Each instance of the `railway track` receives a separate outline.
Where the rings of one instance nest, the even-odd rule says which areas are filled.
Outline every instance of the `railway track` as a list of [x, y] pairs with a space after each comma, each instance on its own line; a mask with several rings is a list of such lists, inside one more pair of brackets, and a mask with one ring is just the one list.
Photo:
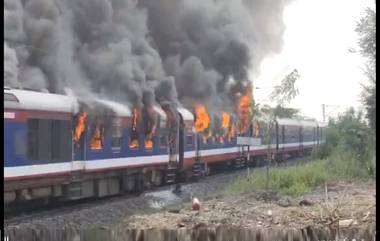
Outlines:
[[[110, 204], [123, 202], [128, 199], [142, 197], [144, 200], [144, 193], [146, 194], [165, 191], [169, 191], [173, 190], [176, 184], [170, 184], [141, 193], [135, 193], [121, 194], [110, 197], [85, 199], [67, 202], [60, 202], [38, 207], [32, 205], [29, 207], [21, 209], [5, 209], [4, 216], [4, 222], [5, 226], [17, 225], [21, 223], [27, 223], [36, 220], [48, 219], [55, 216], [65, 215], [67, 213], [83, 212], [85, 210], [90, 210], [99, 206], [106, 206]], [[210, 179], [216, 179], [221, 178], [225, 175], [234, 175], [237, 177], [247, 172], [245, 167], [242, 169], [236, 169], [233, 171], [220, 171], [211, 173], [210, 175], [197, 181], [182, 183], [180, 185], [192, 186], [196, 187], [197, 184], [202, 185], [202, 182], [206, 182]], [[304, 162], [310, 158], [298, 158], [300, 157], [290, 159], [280, 164], [280, 166], [290, 166], [297, 165]], [[258, 168], [264, 168], [267, 166], [255, 167]]]
[[136, 197], [140, 194], [133, 194], [129, 193], [127, 194], [120, 194], [115, 196], [100, 198], [93, 198], [77, 200], [65, 202], [58, 202], [47, 205], [42, 206], [41, 204], [38, 206], [33, 208], [31, 204], [27, 206], [29, 207], [21, 209], [17, 208], [7, 211], [6, 209], [4, 212], [4, 225], [10, 225], [14, 223], [19, 223], [23, 221], [35, 219], [40, 218], [48, 217], [52, 215], [57, 214], [68, 212], [72, 212], [85, 209], [94, 207], [121, 199]]

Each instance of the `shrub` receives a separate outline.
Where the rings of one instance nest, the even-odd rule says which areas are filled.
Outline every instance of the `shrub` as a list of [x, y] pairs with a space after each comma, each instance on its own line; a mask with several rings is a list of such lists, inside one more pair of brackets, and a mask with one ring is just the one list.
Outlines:
[[[296, 196], [300, 195], [308, 191], [312, 188], [321, 185], [326, 182], [338, 180], [369, 180], [375, 177], [376, 162], [375, 141], [374, 133], [367, 125], [362, 118], [362, 113], [350, 109], [334, 120], [330, 120], [326, 135], [326, 143], [318, 150], [313, 150], [311, 157], [313, 161], [303, 165], [298, 166], [270, 169], [268, 188], [275, 191], [289, 195]], [[242, 178], [238, 180], [229, 187], [230, 191], [237, 192], [248, 191], [253, 189], [258, 190], [266, 189], [267, 177], [265, 169], [257, 169], [247, 178]]]

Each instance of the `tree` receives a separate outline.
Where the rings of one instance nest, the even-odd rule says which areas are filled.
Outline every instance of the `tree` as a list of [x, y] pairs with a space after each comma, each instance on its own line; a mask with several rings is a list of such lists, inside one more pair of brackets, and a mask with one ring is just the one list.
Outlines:
[[365, 172], [369, 175], [375, 177], [376, 161], [376, 150], [374, 144], [374, 137], [372, 133], [372, 129], [367, 125], [364, 119], [364, 115], [361, 111], [357, 111], [351, 107], [337, 117], [330, 119], [327, 131], [326, 143], [322, 148], [321, 153], [321, 157], [332, 156], [336, 155], [341, 156], [344, 152], [348, 166], [351, 160], [355, 163], [357, 173]]
[[285, 76], [280, 85], [276, 86], [270, 96], [271, 99], [277, 103], [276, 108], [271, 108], [268, 106], [264, 106], [260, 108], [259, 104], [253, 103], [255, 118], [256, 122], [260, 123], [260, 126], [265, 130], [263, 138], [264, 144], [267, 144], [267, 158], [268, 164], [266, 168], [267, 176], [267, 181], [266, 186], [269, 187], [269, 169], [271, 164], [271, 160], [274, 159], [274, 154], [271, 149], [272, 137], [272, 133], [274, 129], [275, 125], [275, 120], [279, 117], [284, 117], [284, 115], [290, 117], [298, 113], [298, 110], [283, 107], [287, 103], [288, 103], [297, 96], [299, 92], [295, 85], [296, 81], [300, 76], [295, 68], [292, 72]]
[[273, 112], [274, 116], [275, 116], [278, 118], [289, 118], [300, 117], [300, 111], [299, 109], [284, 107], [280, 105], [277, 105], [277, 106], [273, 108], [268, 106], [264, 106], [262, 107], [262, 111], [265, 113]]
[[367, 58], [367, 62], [364, 71], [369, 81], [369, 85], [362, 85], [363, 90], [361, 94], [362, 102], [366, 110], [366, 116], [369, 122], [369, 125], [376, 131], [376, 12], [370, 8], [366, 8], [366, 15], [360, 19], [355, 30], [359, 36], [358, 46], [359, 44], [360, 52], [363, 57]]
[[297, 70], [298, 69], [295, 69], [285, 77], [281, 82], [281, 84], [276, 86], [270, 96], [270, 100], [277, 102], [277, 105], [281, 106], [285, 104], [287, 102], [289, 102], [297, 96], [299, 92], [295, 85], [296, 80], [299, 79], [300, 76]]

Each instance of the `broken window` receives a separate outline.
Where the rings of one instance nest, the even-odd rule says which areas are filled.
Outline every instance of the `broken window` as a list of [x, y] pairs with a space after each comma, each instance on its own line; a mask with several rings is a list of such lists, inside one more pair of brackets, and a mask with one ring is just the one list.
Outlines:
[[121, 149], [122, 139], [122, 123], [121, 119], [117, 118], [118, 119], [114, 119], [112, 127], [112, 135], [111, 146], [113, 150], [119, 150]]
[[186, 144], [187, 146], [191, 146], [192, 148], [193, 144], [193, 138], [194, 140], [193, 135], [187, 135], [186, 138]]
[[148, 107], [144, 110], [144, 123], [145, 129], [144, 127], [145, 133], [144, 146], [146, 150], [153, 150], [155, 143], [156, 127], [157, 117], [153, 109]]
[[133, 109], [132, 122], [130, 135], [129, 148], [132, 149], [138, 149], [139, 147], [138, 129], [139, 114], [137, 108]]
[[161, 148], [166, 148], [167, 146], [167, 137], [165, 135], [161, 135], [159, 139], [160, 147]]
[[100, 150], [103, 148], [104, 136], [104, 127], [102, 122], [98, 119], [95, 124], [94, 130], [93, 133], [91, 140], [91, 150]]

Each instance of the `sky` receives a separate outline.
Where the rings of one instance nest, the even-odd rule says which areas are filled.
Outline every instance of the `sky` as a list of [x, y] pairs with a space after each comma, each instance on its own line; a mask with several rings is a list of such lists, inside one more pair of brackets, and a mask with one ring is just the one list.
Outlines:
[[337, 112], [342, 112], [351, 106], [360, 107], [360, 101], [361, 83], [366, 83], [366, 78], [363, 72], [365, 60], [359, 53], [349, 53], [348, 48], [359, 49], [357, 43], [358, 37], [355, 31], [356, 23], [364, 15], [366, 6], [374, 7], [374, 1], [370, 0], [296, 0], [285, 8], [284, 17], [286, 28], [283, 38], [284, 42], [283, 49], [280, 54], [270, 56], [262, 62], [258, 76], [251, 76], [253, 81], [255, 102], [271, 104], [268, 97], [274, 86], [280, 83], [283, 78], [294, 69], [297, 69], [301, 77], [296, 82], [296, 86], [299, 90], [299, 95], [286, 106], [298, 109], [306, 116], [322, 121], [322, 104], [326, 104], [326, 116], [335, 117]]

